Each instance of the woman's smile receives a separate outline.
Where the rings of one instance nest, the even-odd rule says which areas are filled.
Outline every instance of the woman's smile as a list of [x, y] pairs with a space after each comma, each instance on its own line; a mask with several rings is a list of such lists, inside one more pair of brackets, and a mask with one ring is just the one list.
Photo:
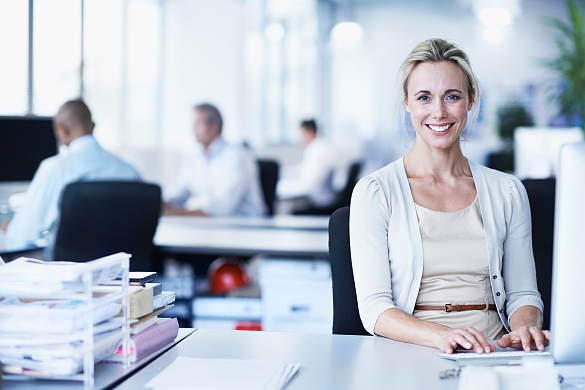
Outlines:
[[449, 123], [451, 124], [440, 125], [426, 124], [426, 125], [432, 132], [437, 133], [443, 133], [450, 129], [454, 124], [455, 123]]

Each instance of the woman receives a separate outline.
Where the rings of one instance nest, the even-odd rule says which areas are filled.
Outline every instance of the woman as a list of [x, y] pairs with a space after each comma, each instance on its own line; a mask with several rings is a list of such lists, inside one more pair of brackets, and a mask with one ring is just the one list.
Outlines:
[[417, 45], [401, 66], [401, 86], [405, 111], [409, 111], [416, 134], [415, 146], [406, 156], [360, 180], [353, 192], [350, 215], [350, 236], [352, 260], [360, 315], [365, 328], [371, 333], [401, 341], [434, 347], [450, 354], [460, 347], [480, 353], [496, 350], [486, 339], [498, 339], [499, 346], [543, 350], [548, 343], [550, 333], [541, 330], [543, 304], [537, 289], [531, 239], [531, 222], [527, 195], [520, 181], [513, 176], [492, 170], [467, 160], [461, 150], [460, 140], [472, 107], [476, 118], [480, 99], [479, 86], [466, 54], [456, 46], [441, 39], [431, 39]]

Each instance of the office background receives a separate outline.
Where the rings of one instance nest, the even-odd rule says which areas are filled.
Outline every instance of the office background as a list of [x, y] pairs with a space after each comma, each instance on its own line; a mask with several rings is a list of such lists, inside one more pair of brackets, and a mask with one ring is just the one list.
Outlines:
[[[277, 156], [284, 164], [300, 159], [300, 151], [295, 145], [300, 118], [316, 116], [324, 133], [347, 162], [367, 156], [370, 170], [387, 163], [406, 152], [409, 139], [400, 122], [396, 76], [399, 65], [415, 44], [430, 37], [442, 37], [460, 44], [469, 54], [483, 89], [481, 116], [464, 151], [472, 159], [485, 164], [486, 154], [503, 146], [496, 134], [496, 110], [512, 100], [519, 100], [533, 117], [534, 125], [567, 124], [557, 117], [557, 106], [547, 99], [547, 90], [555, 83], [554, 76], [541, 62], [557, 54], [556, 31], [544, 23], [544, 16], [567, 20], [565, 1], [556, 0], [441, 0], [408, 2], [391, 0], [81, 0], [15, 0], [0, 3], [0, 50], [4, 59], [0, 67], [0, 115], [53, 115], [62, 102], [82, 95], [94, 113], [97, 139], [106, 147], [135, 164], [146, 179], [166, 185], [173, 181], [182, 155], [194, 145], [191, 127], [191, 106], [205, 100], [217, 104], [224, 116], [226, 139], [247, 142], [261, 156]], [[480, 18], [482, 9], [498, 6], [508, 10], [509, 22], [500, 17], [486, 24]], [[361, 28], [357, 36], [334, 35], [332, 27], [343, 21], [357, 22]]]

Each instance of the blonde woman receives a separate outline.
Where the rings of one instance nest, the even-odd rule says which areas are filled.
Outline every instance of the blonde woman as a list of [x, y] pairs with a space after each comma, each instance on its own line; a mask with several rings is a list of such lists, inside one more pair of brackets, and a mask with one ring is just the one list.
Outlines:
[[370, 333], [401, 341], [437, 348], [450, 354], [457, 348], [471, 349], [480, 354], [496, 350], [487, 340], [497, 340], [501, 347], [543, 350], [548, 343], [550, 333], [541, 330], [543, 304], [537, 289], [531, 239], [531, 223], [528, 199], [523, 184], [513, 176], [489, 169], [466, 159], [461, 150], [461, 139], [471, 110], [477, 116], [480, 100], [480, 89], [467, 55], [457, 46], [441, 39], [429, 39], [416, 46], [401, 66], [401, 90], [405, 112], [409, 112], [416, 135], [414, 148], [402, 158], [360, 180], [353, 192], [350, 215], [350, 236], [352, 260], [360, 315], [365, 328]]

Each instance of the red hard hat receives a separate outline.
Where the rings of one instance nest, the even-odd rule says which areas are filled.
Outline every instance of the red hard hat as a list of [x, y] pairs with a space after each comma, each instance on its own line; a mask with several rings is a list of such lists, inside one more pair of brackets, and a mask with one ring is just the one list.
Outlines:
[[241, 287], [249, 283], [250, 279], [245, 270], [244, 264], [240, 260], [222, 258], [218, 258], [211, 263], [208, 270], [209, 292], [213, 294], [221, 294]]

